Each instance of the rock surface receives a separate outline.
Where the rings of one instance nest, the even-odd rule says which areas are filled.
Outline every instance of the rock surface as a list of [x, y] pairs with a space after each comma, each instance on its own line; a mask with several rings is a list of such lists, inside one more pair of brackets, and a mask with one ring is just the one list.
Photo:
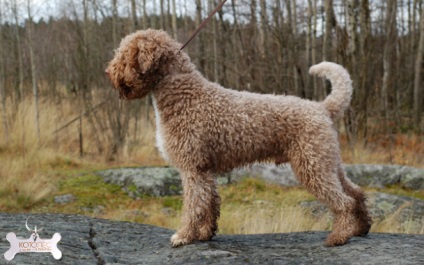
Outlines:
[[[40, 238], [50, 238], [56, 231], [62, 235], [62, 239], [59, 243], [59, 249], [63, 252], [62, 260], [55, 261], [50, 253], [18, 253], [12, 261], [8, 262], [1, 255], [0, 264], [143, 264], [295, 264], [424, 264], [424, 253], [423, 249], [424, 235], [388, 234], [373, 233], [364, 238], [356, 237], [350, 240], [348, 244], [344, 246], [331, 248], [324, 247], [323, 243], [329, 232], [310, 232], [279, 234], [245, 235], [218, 235], [210, 242], [198, 242], [194, 244], [174, 249], [170, 247], [169, 240], [174, 231], [166, 229], [142, 224], [101, 220], [82, 216], [50, 214], [32, 214], [30, 223], [45, 228], [40, 234]], [[25, 228], [25, 221], [29, 214], [8, 214], [0, 213], [0, 252], [3, 253], [9, 249], [9, 242], [5, 240], [7, 232], [14, 232], [21, 237], [29, 237], [29, 233]]]
[[[140, 168], [121, 168], [95, 172], [97, 175], [102, 176], [105, 180], [105, 182], [115, 184], [121, 186], [125, 192], [127, 192], [131, 197], [152, 196], [158, 197], [159, 196], [169, 196], [182, 194], [182, 190], [180, 174], [175, 168], [167, 167], [142, 167]], [[217, 179], [220, 184], [227, 184], [230, 182], [228, 174]]]
[[345, 168], [347, 176], [354, 182], [361, 186], [381, 188], [394, 185], [398, 185], [403, 188], [414, 190], [424, 190], [424, 169], [420, 169], [411, 167], [396, 165], [368, 165], [364, 164], [362, 165], [346, 165]]
[[[424, 190], [424, 169], [420, 169], [411, 167], [396, 165], [388, 165], [357, 164], [353, 165], [344, 165], [347, 176], [355, 183], [363, 187], [382, 188], [394, 185], [398, 185], [402, 188], [414, 190]], [[295, 186], [300, 185], [289, 165], [277, 166], [273, 164], [256, 164], [252, 166], [235, 170], [231, 173], [234, 177], [232, 178], [236, 180], [244, 176], [252, 176], [262, 178], [269, 183], [273, 183], [285, 186]]]
[[[105, 181], [122, 186], [125, 191], [131, 196], [136, 197], [143, 195], [156, 196], [164, 196], [181, 194], [182, 188], [179, 173], [176, 169], [168, 167], [150, 168], [122, 168], [96, 172], [100, 176], [104, 177]], [[381, 188], [389, 186], [398, 185], [402, 188], [414, 190], [424, 190], [424, 169], [419, 169], [405, 166], [387, 165], [345, 165], [346, 175], [355, 183], [361, 186], [377, 188]], [[258, 177], [263, 179], [267, 182], [284, 186], [295, 186], [300, 185], [289, 165], [277, 166], [273, 164], [256, 164], [248, 167], [237, 169], [218, 178], [218, 183], [222, 184], [226, 184], [239, 181], [246, 176]]]
[[163, 196], [178, 195], [182, 193], [181, 180], [178, 172], [175, 168], [164, 167], [152, 168], [147, 167], [143, 168], [125, 168], [113, 169], [97, 172], [97, 174], [103, 176], [106, 182], [122, 186], [124, 191], [128, 193], [132, 197], [139, 197], [143, 195], [154, 196]]

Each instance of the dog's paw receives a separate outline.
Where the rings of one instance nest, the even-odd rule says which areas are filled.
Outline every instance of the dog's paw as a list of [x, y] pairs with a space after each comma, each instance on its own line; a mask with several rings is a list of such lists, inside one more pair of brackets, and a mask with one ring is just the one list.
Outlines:
[[171, 244], [173, 248], [185, 245], [190, 244], [193, 240], [188, 239], [187, 237], [183, 237], [181, 236], [177, 233], [175, 233], [171, 238]]
[[335, 233], [331, 233], [327, 238], [325, 242], [325, 246], [329, 247], [340, 246], [346, 244], [349, 239], [349, 237], [340, 235]]

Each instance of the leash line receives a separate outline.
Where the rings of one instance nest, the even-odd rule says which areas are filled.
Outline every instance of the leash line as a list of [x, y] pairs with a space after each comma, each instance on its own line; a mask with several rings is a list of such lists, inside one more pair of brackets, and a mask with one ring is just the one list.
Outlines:
[[200, 31], [209, 21], [216, 13], [216, 12], [220, 10], [227, 0], [223, 0], [212, 12], [196, 29], [190, 36], [183, 46], [181, 47], [179, 51], [183, 50], [191, 41]]

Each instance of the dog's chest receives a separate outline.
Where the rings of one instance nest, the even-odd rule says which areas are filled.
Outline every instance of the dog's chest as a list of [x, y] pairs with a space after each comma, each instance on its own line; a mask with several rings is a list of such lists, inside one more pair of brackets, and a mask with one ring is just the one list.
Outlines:
[[165, 160], [169, 162], [169, 157], [166, 151], [163, 130], [161, 122], [160, 112], [158, 108], [156, 100], [154, 96], [152, 96], [153, 101], [153, 105], [155, 114], [156, 128], [156, 145], [161, 155]]

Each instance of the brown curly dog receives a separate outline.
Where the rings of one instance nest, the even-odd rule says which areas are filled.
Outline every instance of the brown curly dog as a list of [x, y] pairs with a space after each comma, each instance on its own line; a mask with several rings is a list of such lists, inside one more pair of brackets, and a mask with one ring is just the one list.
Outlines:
[[181, 171], [184, 200], [182, 226], [170, 239], [173, 247], [191, 243], [197, 240], [209, 240], [217, 233], [217, 221], [220, 215], [220, 199], [214, 174], [223, 172], [259, 161], [289, 162], [298, 178], [310, 193], [329, 206], [335, 217], [333, 228], [326, 241], [327, 247], [345, 244], [353, 236], [365, 236], [370, 229], [371, 221], [365, 202], [364, 192], [347, 178], [342, 167], [337, 134], [333, 123], [342, 116], [351, 99], [352, 89], [350, 76], [344, 68], [334, 63], [324, 62], [311, 67], [309, 73], [330, 79], [333, 88], [332, 93], [322, 102], [315, 102], [292, 96], [276, 95], [267, 95], [230, 90], [207, 80], [198, 72], [186, 53], [178, 49], [182, 46], [170, 37], [165, 31], [150, 30], [138, 31], [124, 38], [116, 52], [106, 71], [115, 87], [119, 90], [120, 97], [126, 99], [136, 99], [152, 94], [156, 117], [157, 135], [157, 146], [165, 159]]

